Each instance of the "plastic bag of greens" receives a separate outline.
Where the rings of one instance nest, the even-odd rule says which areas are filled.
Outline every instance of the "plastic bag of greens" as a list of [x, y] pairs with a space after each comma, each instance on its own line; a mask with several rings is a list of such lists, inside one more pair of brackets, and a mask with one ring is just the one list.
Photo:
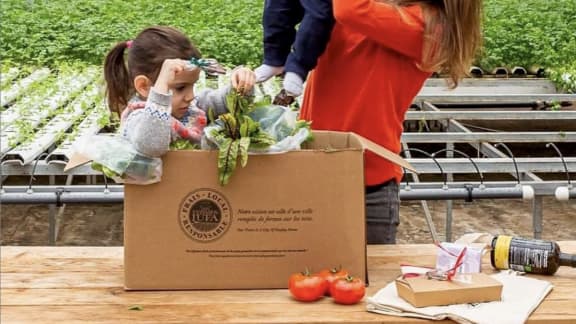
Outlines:
[[309, 139], [310, 133], [310, 123], [303, 120], [298, 120], [299, 112], [284, 106], [274, 105], [268, 105], [255, 108], [249, 115], [254, 121], [259, 123], [262, 130], [272, 136], [277, 142], [263, 151], [268, 152], [282, 152], [300, 149], [302, 143]]
[[141, 154], [136, 151], [128, 140], [113, 134], [108, 135], [104, 134], [90, 135], [83, 140], [74, 145], [74, 150], [78, 153], [92, 161], [92, 168], [103, 173], [104, 175], [118, 183], [141, 184], [148, 184], [160, 182], [162, 173], [162, 160], [159, 158], [152, 158]]
[[203, 149], [218, 149], [218, 169], [219, 181], [221, 185], [226, 185], [229, 181], [237, 166], [245, 167], [248, 162], [249, 153], [279, 153], [299, 149], [301, 143], [309, 138], [309, 122], [297, 120], [297, 113], [285, 107], [270, 105], [268, 101], [254, 102], [254, 96], [247, 96], [237, 92], [231, 92], [226, 97], [228, 112], [220, 115], [215, 119], [213, 114], [209, 112], [211, 124], [205, 128], [201, 143]]
[[[278, 153], [300, 149], [302, 143], [310, 139], [311, 135], [309, 122], [302, 120], [298, 120], [298, 112], [284, 106], [274, 105], [270, 104], [257, 107], [247, 114], [254, 122], [258, 123], [260, 130], [271, 137], [276, 142], [264, 147], [254, 146], [250, 146], [248, 151], [255, 153]], [[220, 147], [221, 140], [213, 135], [225, 127], [221, 120], [217, 120], [205, 128], [202, 143], [202, 149], [214, 149]]]

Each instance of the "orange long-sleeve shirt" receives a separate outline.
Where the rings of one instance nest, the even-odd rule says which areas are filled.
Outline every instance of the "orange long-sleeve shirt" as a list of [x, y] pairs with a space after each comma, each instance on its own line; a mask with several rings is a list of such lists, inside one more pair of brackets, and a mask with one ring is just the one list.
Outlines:
[[[322, 130], [351, 131], [363, 136], [396, 153], [400, 153], [404, 117], [413, 100], [430, 74], [418, 68], [422, 55], [424, 28], [422, 9], [417, 5], [404, 8], [402, 13], [396, 8], [388, 4], [369, 0], [333, 0], [336, 22], [330, 41], [316, 68], [309, 77], [301, 109], [301, 117], [312, 122], [312, 128]], [[366, 152], [365, 161], [365, 185], [380, 184], [392, 179], [400, 183], [402, 176], [401, 168], [371, 152]]]

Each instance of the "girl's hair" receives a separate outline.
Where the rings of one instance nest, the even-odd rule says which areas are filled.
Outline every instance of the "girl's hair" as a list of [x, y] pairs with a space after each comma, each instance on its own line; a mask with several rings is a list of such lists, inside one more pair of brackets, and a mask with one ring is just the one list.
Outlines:
[[[107, 54], [104, 65], [104, 77], [107, 84], [106, 88], [109, 110], [120, 113], [126, 106], [130, 97], [134, 95], [133, 81], [136, 76], [143, 75], [155, 82], [164, 60], [177, 58], [188, 60], [192, 58], [200, 58], [201, 54], [186, 35], [174, 28], [162, 26], [154, 26], [146, 29], [139, 33], [134, 40], [119, 42]], [[125, 60], [125, 53], [127, 49], [127, 60]]]
[[422, 6], [426, 25], [425, 30], [422, 66], [423, 70], [440, 72], [448, 75], [452, 87], [456, 87], [460, 79], [469, 74], [469, 69], [475, 58], [482, 44], [481, 28], [483, 15], [482, 11], [483, 5], [482, 0], [394, 0], [390, 2], [400, 6], [419, 4]]

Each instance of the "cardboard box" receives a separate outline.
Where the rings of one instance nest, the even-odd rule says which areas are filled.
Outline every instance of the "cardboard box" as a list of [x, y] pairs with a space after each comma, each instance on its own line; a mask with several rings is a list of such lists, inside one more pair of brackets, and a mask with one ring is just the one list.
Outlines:
[[414, 169], [397, 155], [355, 134], [319, 131], [314, 133], [314, 141], [302, 150], [278, 154], [250, 155], [246, 168], [237, 167], [228, 185], [222, 187], [218, 182], [217, 151], [172, 151], [163, 156], [163, 174], [161, 182], [150, 185], [124, 185], [124, 214], [125, 288], [132, 290], [197, 289], [250, 289], [287, 288], [290, 274], [308, 269], [318, 271], [324, 268], [341, 266], [354, 275], [367, 281], [366, 259], [363, 151], [367, 148], [388, 159], [409, 169]]
[[501, 300], [502, 289], [503, 285], [497, 280], [483, 273], [472, 273], [463, 275], [471, 277], [471, 282], [467, 283], [456, 281], [445, 281], [428, 279], [426, 276], [422, 276], [402, 279], [401, 277], [395, 280], [398, 295], [404, 299], [415, 307], [438, 306], [456, 304], [485, 302]]

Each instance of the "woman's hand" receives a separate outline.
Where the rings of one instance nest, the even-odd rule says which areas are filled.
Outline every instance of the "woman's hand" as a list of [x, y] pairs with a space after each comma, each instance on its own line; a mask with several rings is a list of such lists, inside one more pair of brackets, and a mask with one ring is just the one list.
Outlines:
[[189, 70], [192, 66], [189, 62], [181, 59], [166, 59], [163, 63], [157, 79], [154, 86], [156, 92], [164, 94], [168, 94], [169, 90], [169, 84], [175, 80], [176, 76], [180, 73], [185, 70]]
[[231, 78], [232, 87], [242, 94], [244, 95], [249, 93], [252, 89], [254, 85], [256, 80], [256, 76], [254, 72], [250, 69], [245, 67], [238, 67], [232, 71]]

